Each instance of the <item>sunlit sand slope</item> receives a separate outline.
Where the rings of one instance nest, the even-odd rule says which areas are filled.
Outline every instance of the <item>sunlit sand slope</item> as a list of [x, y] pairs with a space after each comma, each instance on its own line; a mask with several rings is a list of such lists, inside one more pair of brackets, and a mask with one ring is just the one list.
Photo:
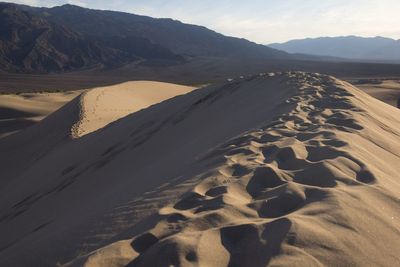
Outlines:
[[400, 180], [400, 111], [369, 96], [349, 84], [329, 76], [297, 72], [253, 76], [201, 89], [166, 101], [130, 115], [88, 135], [59, 144], [55, 144], [39, 156], [30, 153], [22, 168], [8, 167], [8, 182], [0, 188], [0, 264], [10, 266], [66, 264], [70, 266], [344, 266], [396, 266], [400, 264]]
[[73, 126], [72, 133], [74, 137], [80, 137], [104, 127], [108, 124], [127, 115], [148, 107], [152, 105], [175, 96], [184, 94], [193, 90], [193, 87], [184, 86], [173, 84], [160, 82], [140, 81], [128, 82], [112, 86], [96, 88], [88, 91], [81, 96], [80, 103], [80, 120]]

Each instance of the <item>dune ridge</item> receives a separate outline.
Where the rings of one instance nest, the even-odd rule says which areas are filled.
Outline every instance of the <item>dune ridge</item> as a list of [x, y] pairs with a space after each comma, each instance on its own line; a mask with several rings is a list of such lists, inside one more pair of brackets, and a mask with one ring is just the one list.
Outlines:
[[83, 93], [80, 97], [80, 112], [79, 119], [71, 128], [71, 134], [73, 138], [78, 138], [102, 128], [108, 124], [137, 111], [175, 96], [187, 93], [194, 89], [193, 87], [160, 82], [140, 81], [132, 81], [110, 86], [95, 88]]
[[75, 91], [57, 93], [31, 93], [0, 95], [0, 110], [2, 114], [0, 117], [0, 138], [13, 134], [23, 129], [33, 125], [42, 120], [47, 116], [69, 102], [74, 98], [81, 94], [84, 90], [79, 90]]
[[[347, 83], [326, 75], [298, 72], [253, 75], [200, 89], [171, 99], [129, 115], [106, 127], [48, 150], [38, 159], [24, 161], [19, 168], [18, 175], [9, 175], [10, 182], [0, 188], [0, 264], [18, 266], [30, 264], [53, 266], [57, 263], [69, 266], [323, 266], [397, 266], [400, 262], [400, 216], [399, 205], [400, 111], [373, 98]], [[54, 116], [66, 116], [68, 111], [57, 111]], [[37, 132], [44, 125], [38, 124]], [[25, 140], [22, 134], [16, 137]], [[0, 153], [1, 161], [6, 157]]]
[[0, 138], [7, 136], [34, 125], [77, 97], [79, 96], [80, 101], [76, 109], [78, 109], [79, 117], [71, 126], [71, 137], [78, 138], [104, 127], [108, 124], [125, 116], [172, 97], [190, 92], [194, 87], [168, 83], [148, 81], [131, 81], [114, 85], [66, 92], [8, 94], [0, 95], [0, 110], [2, 114], [0, 117]]
[[[397, 177], [400, 152], [398, 143], [391, 143], [400, 138], [400, 128], [390, 127], [394, 122], [385, 119], [394, 119], [387, 113], [395, 110], [380, 111], [376, 101], [371, 99], [349, 84], [330, 77], [297, 73], [288, 76], [295, 77], [299, 93], [286, 101], [295, 105], [292, 111], [277, 118], [268, 124], [233, 139], [209, 153], [205, 158], [211, 157], [221, 162], [214, 168], [203, 173], [201, 182], [174, 203], [159, 210], [160, 219], [154, 228], [132, 239], [114, 243], [85, 257], [85, 266], [318, 266], [336, 265], [341, 266], [392, 266], [400, 263], [398, 254], [400, 217], [398, 191], [400, 183]], [[385, 136], [376, 136], [383, 129]]]
[[[0, 156], [3, 166], [1, 172], [3, 177], [0, 181], [0, 186], [7, 183], [11, 178], [16, 177], [30, 165], [43, 157], [48, 153], [70, 143], [72, 139], [76, 139], [105, 127], [123, 117], [175, 96], [187, 93], [195, 89], [194, 87], [168, 83], [148, 81], [132, 81], [114, 85], [64, 93], [38, 94], [26, 94], [22, 97], [9, 95], [0, 96], [0, 100], [5, 106], [17, 111], [35, 114], [36, 124], [21, 131], [12, 133], [8, 136], [0, 136], [0, 138], [5, 138], [0, 144]], [[67, 99], [71, 100], [65, 104]]]

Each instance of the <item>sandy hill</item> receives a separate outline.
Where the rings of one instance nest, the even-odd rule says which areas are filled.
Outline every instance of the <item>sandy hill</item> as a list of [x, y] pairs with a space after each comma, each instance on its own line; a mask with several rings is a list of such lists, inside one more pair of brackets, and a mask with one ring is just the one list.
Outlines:
[[157, 103], [175, 96], [185, 94], [193, 90], [192, 87], [160, 82], [140, 81], [128, 82], [112, 86], [103, 87], [92, 89], [84, 93], [80, 99], [80, 115], [79, 120], [72, 127], [72, 136], [77, 138], [97, 130], [121, 118]]
[[0, 95], [0, 138], [14, 133], [37, 123], [76, 97], [83, 93], [76, 108], [80, 109], [75, 112], [80, 114], [76, 122], [69, 126], [72, 128], [73, 136], [77, 137], [94, 131], [105, 126], [114, 121], [129, 114], [177, 95], [184, 94], [194, 89], [193, 87], [177, 85], [168, 83], [145, 81], [133, 81], [114, 85], [83, 90], [79, 90], [59, 93], [33, 93], [11, 94]]
[[84, 90], [78, 90], [76, 91], [58, 93], [34, 93], [12, 94], [8, 94], [0, 95], [0, 138], [11, 134], [35, 124], [50, 114], [82, 93]]
[[[329, 76], [297, 72], [251, 76], [204, 88], [168, 100], [125, 117], [99, 130], [75, 139], [71, 138], [63, 121], [74, 120], [76, 99], [31, 129], [36, 131], [35, 143], [27, 130], [0, 140], [0, 161], [5, 162], [10, 155], [20, 160], [1, 165], [0, 204], [0, 266], [52, 266], [69, 262], [68, 266], [322, 266], [396, 266], [400, 264], [400, 212], [399, 208], [400, 111], [371, 97], [349, 84]], [[47, 122], [52, 118], [53, 131], [49, 131]], [[57, 141], [49, 133], [64, 137]], [[25, 148], [16, 152], [15, 147]]]
[[[0, 107], [5, 106], [4, 110], [9, 112], [1, 113], [9, 116], [0, 123], [8, 123], [9, 127], [2, 128], [3, 132], [9, 130], [2, 138], [6, 138], [2, 143], [3, 155], [4, 155], [3, 164], [8, 167], [2, 170], [5, 177], [14, 176], [7, 171], [18, 170], [21, 165], [33, 160], [34, 155], [38, 156], [58, 145], [66, 143], [72, 138], [78, 138], [102, 128], [115, 121], [125, 116], [175, 96], [187, 93], [196, 88], [167, 83], [147, 81], [133, 81], [111, 86], [101, 87], [72, 92], [42, 94], [36, 93], [17, 95], [0, 95]], [[26, 131], [16, 132], [9, 132], [20, 126], [23, 121], [34, 123], [41, 121], [40, 125], [21, 125], [27, 127]], [[76, 97], [66, 105], [62, 106], [67, 100], [71, 100], [75, 95]], [[10, 153], [16, 150], [20, 153]], [[56, 113], [51, 112], [60, 108]], [[15, 135], [7, 138], [11, 133]], [[26, 146], [27, 141], [30, 145]]]

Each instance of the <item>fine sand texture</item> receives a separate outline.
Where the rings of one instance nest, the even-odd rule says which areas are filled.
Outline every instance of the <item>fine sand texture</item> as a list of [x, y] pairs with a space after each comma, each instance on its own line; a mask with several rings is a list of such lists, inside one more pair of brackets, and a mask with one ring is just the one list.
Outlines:
[[1, 165], [0, 200], [0, 266], [149, 266], [400, 266], [400, 164], [400, 111], [368, 95], [350, 84], [326, 75], [298, 72], [263, 74], [238, 78], [225, 83], [209, 86], [165, 101], [129, 115], [96, 131], [78, 137], [72, 135], [70, 126], [82, 117], [79, 113], [80, 98], [75, 99], [34, 126], [0, 140], [0, 161], [7, 163]]

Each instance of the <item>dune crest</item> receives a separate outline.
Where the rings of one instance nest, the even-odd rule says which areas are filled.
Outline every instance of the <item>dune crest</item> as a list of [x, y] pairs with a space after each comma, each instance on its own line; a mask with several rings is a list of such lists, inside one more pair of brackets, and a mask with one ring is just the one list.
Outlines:
[[69, 102], [74, 98], [81, 94], [84, 90], [79, 90], [75, 91], [57, 93], [29, 93], [0, 95], [0, 110], [2, 114], [0, 117], [0, 138], [13, 134], [25, 128], [32, 126], [42, 120], [47, 116]]
[[187, 93], [196, 88], [192, 87], [168, 83], [148, 81], [132, 81], [114, 85], [83, 90], [58, 93], [29, 93], [4, 95], [0, 95], [0, 111], [4, 114], [0, 118], [0, 138], [13, 134], [21, 130], [37, 123], [72, 100], [74, 98], [79, 96], [79, 105], [76, 106], [79, 117], [73, 124], [71, 128], [71, 137], [77, 138], [97, 130], [127, 115], [175, 96]]
[[[345, 82], [326, 76], [296, 73], [287, 76], [289, 84], [295, 76], [298, 93], [285, 102], [295, 104], [292, 110], [269, 123], [231, 140], [212, 151], [202, 159], [221, 161], [216, 167], [203, 173], [201, 181], [171, 205], [159, 210], [160, 220], [152, 229], [132, 239], [112, 244], [87, 256], [85, 266], [157, 266], [294, 266], [324, 266], [334, 263], [339, 266], [394, 265], [400, 263], [398, 254], [400, 217], [398, 192], [400, 183], [397, 177], [400, 154], [399, 143], [400, 131], [398, 120], [393, 121], [388, 112], [398, 112], [394, 110], [381, 111], [379, 103]], [[124, 250], [131, 252], [120, 256], [115, 251]]]
[[[296, 72], [249, 76], [201, 89], [166, 101], [122, 118], [118, 122], [67, 143], [57, 144], [38, 157], [32, 152], [24, 161], [29, 163], [7, 173], [17, 173], [6, 186], [0, 187], [0, 265], [23, 266], [28, 264], [45, 265], [70, 262], [65, 266], [319, 266], [334, 264], [340, 266], [397, 266], [400, 262], [400, 212], [399, 208], [400, 111], [371, 97], [347, 83], [326, 75]], [[53, 116], [66, 116], [69, 110], [63, 109]]]
[[133, 81], [111, 86], [95, 88], [83, 93], [80, 98], [80, 119], [71, 127], [71, 134], [73, 138], [78, 138], [104, 127], [110, 123], [137, 111], [175, 96], [187, 93], [195, 88], [192, 87], [160, 82], [140, 81]]
[[[132, 81], [115, 85], [65, 93], [38, 94], [34, 93], [22, 96], [0, 96], [0, 101], [5, 101], [14, 112], [23, 112], [41, 115], [36, 117], [37, 123], [23, 130], [4, 137], [5, 138], [0, 144], [0, 158], [3, 164], [1, 169], [3, 177], [0, 181], [0, 187], [16, 176], [26, 168], [48, 153], [59, 148], [73, 140], [103, 128], [119, 119], [175, 96], [187, 93], [195, 89], [194, 87], [168, 83], [148, 81]], [[66, 99], [72, 100], [65, 104]]]

